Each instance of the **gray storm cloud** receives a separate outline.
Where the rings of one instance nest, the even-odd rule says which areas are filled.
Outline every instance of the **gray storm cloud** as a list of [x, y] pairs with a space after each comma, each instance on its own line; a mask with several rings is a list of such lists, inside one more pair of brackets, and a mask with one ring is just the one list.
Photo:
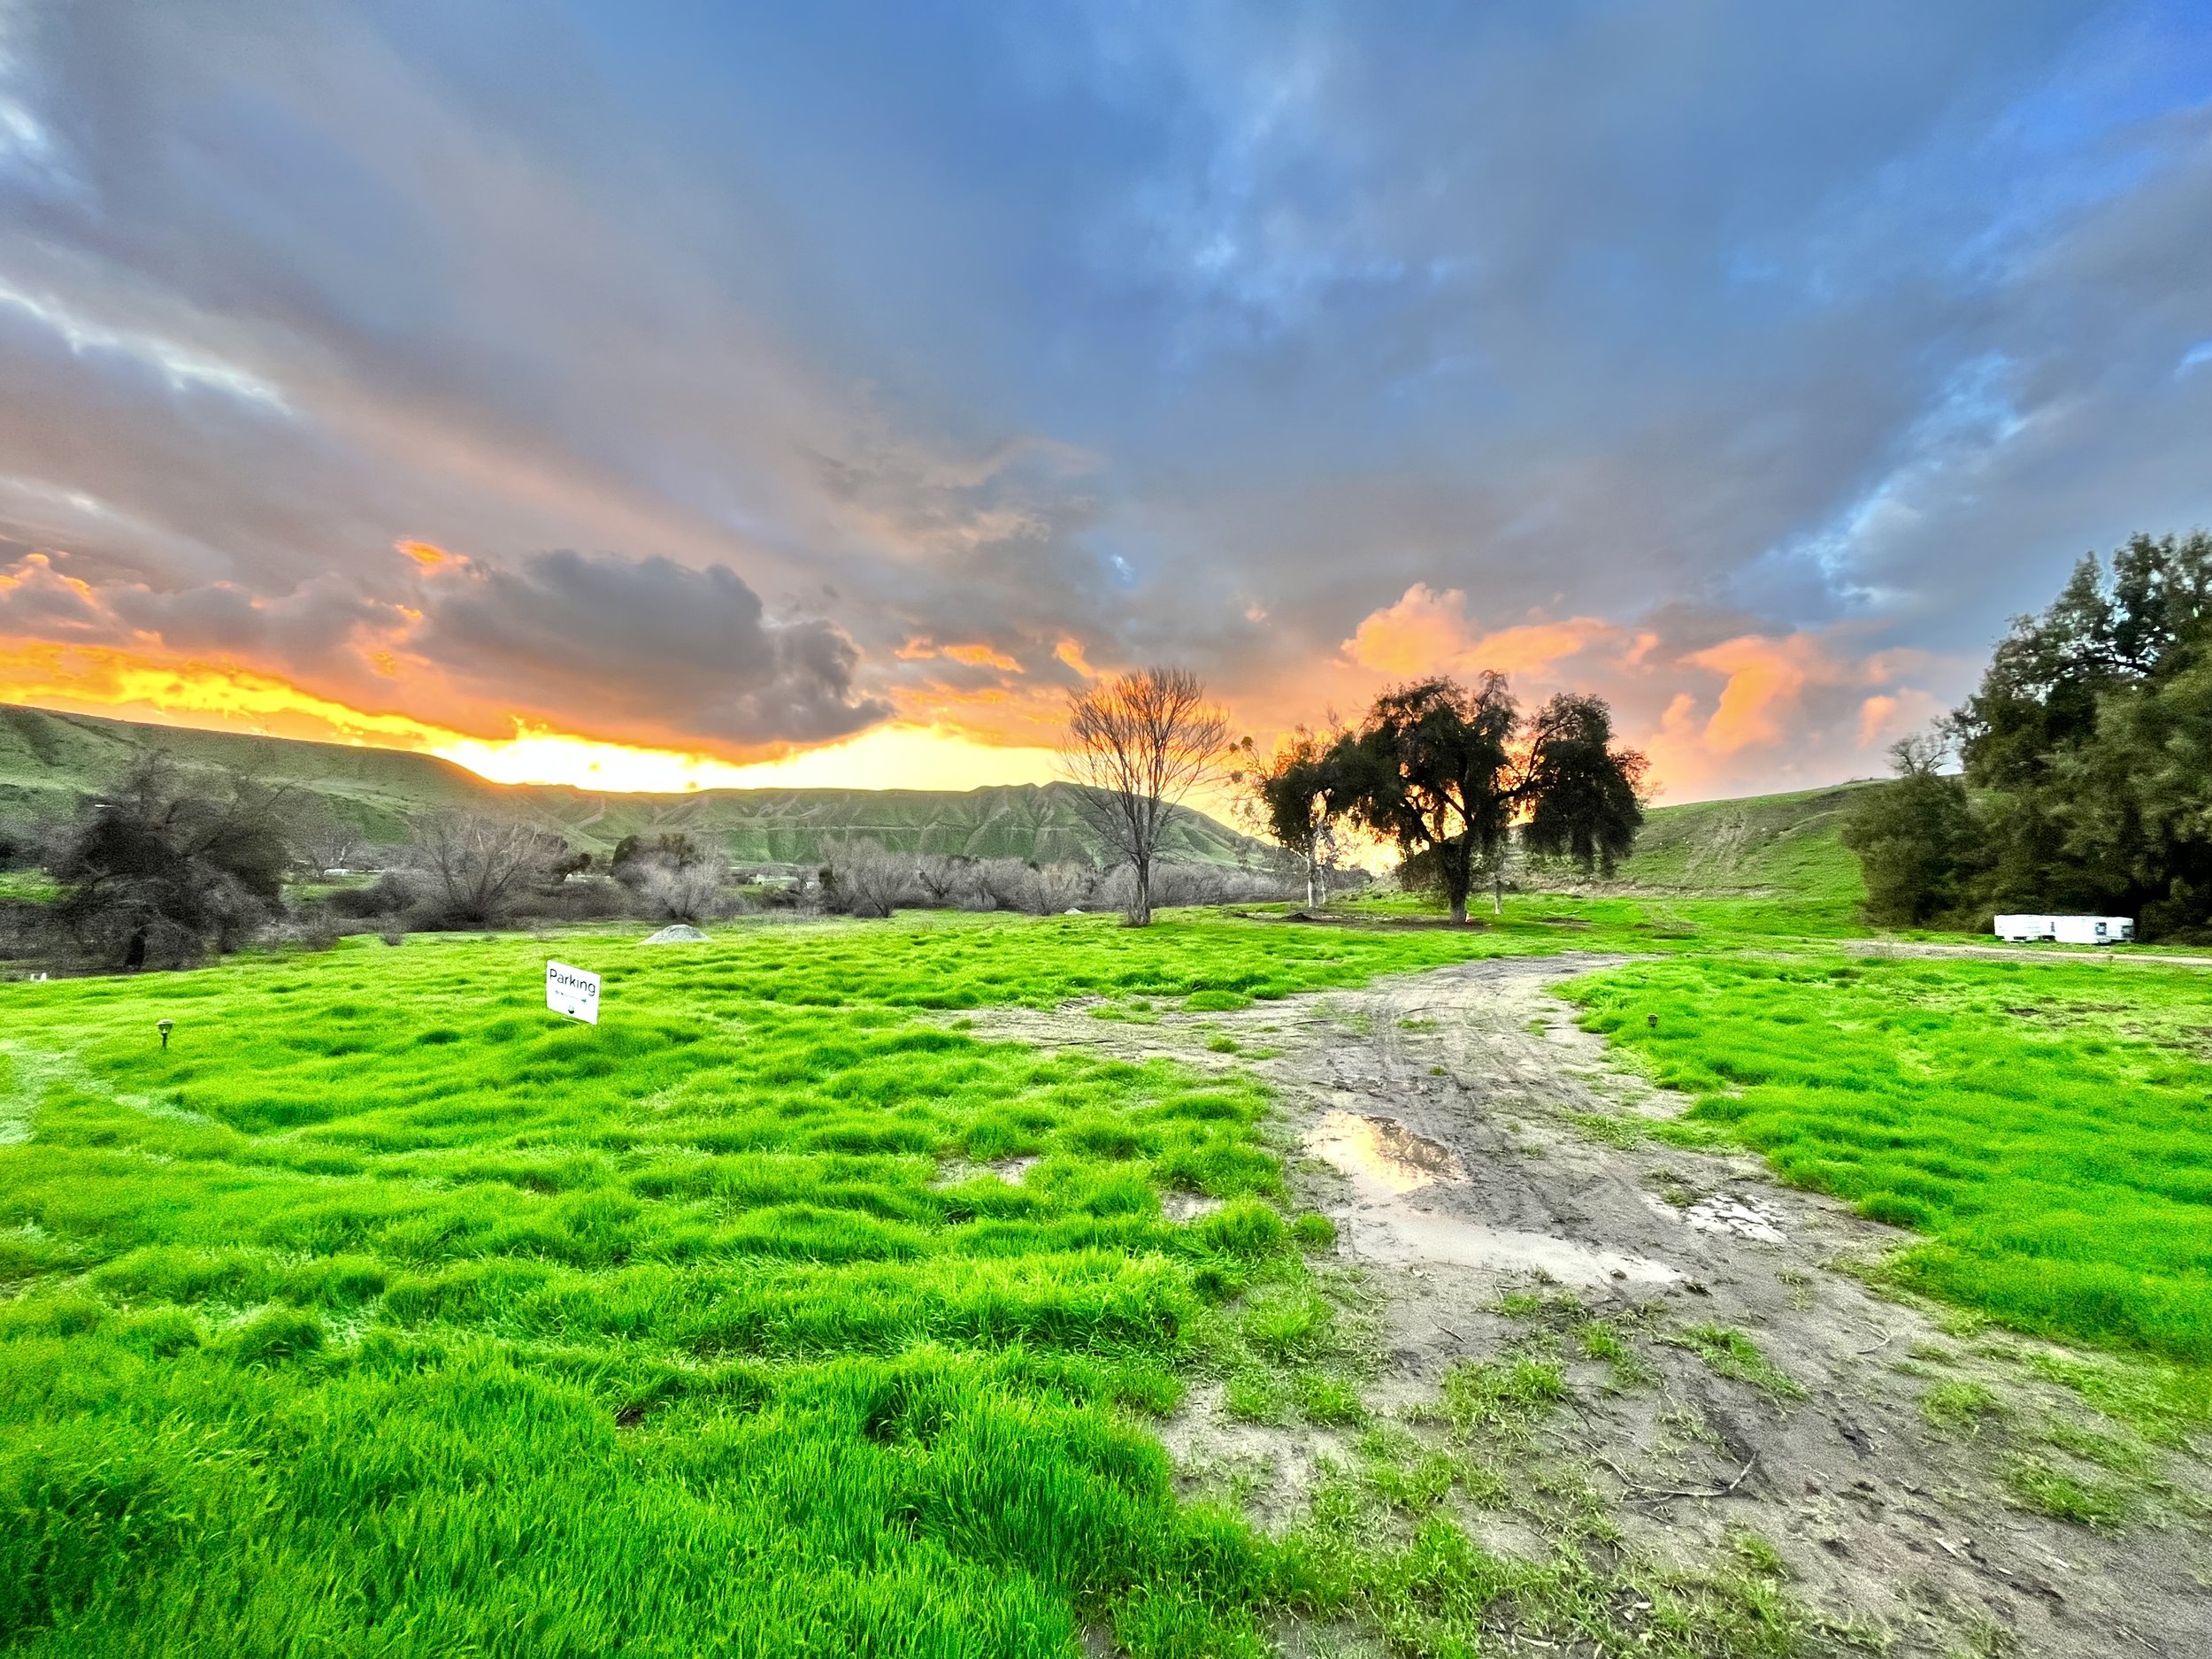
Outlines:
[[847, 735], [889, 714], [888, 705], [855, 693], [857, 652], [847, 636], [822, 619], [771, 622], [757, 595], [726, 565], [696, 571], [659, 557], [634, 561], [557, 550], [529, 557], [513, 570], [467, 562], [429, 583], [423, 624], [411, 637], [410, 648], [465, 686], [504, 695], [588, 729], [646, 736], [687, 731], [732, 743], [816, 742]]

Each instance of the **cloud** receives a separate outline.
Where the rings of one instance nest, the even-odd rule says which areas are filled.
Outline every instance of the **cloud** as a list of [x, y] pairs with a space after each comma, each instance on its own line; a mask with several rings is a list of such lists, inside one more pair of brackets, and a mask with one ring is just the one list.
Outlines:
[[1661, 661], [1630, 665], [1643, 680], [1645, 696], [1689, 680], [1688, 687], [1672, 690], [1655, 718], [1632, 713], [1628, 735], [1647, 749], [1667, 798], [1687, 799], [1740, 792], [1748, 779], [1776, 787], [1804, 787], [1847, 777], [1876, 775], [1887, 768], [1884, 749], [1894, 739], [1934, 722], [1971, 678], [1972, 663], [1909, 649], [1868, 650], [1865, 628], [1845, 625], [1822, 630], [1778, 635], [1740, 634]]
[[740, 32], [711, 8], [648, 17], [590, 0], [519, 34], [488, 12], [443, 18], [330, 4], [0, 8], [1, 625], [15, 638], [210, 661], [480, 736], [531, 719], [732, 754], [823, 741], [898, 715], [1040, 744], [1070, 686], [1153, 660], [1191, 664], [1257, 728], [1356, 707], [1382, 678], [1491, 668], [1607, 695], [1677, 788], [1755, 788], [1872, 768], [1894, 729], [1959, 695], [2008, 615], [2044, 603], [2082, 549], [2212, 519], [2200, 434], [2212, 427], [2212, 288], [2189, 278], [2212, 257], [2212, 40], [2181, 13], [2031, 0], [1834, 11], [1689, 0], [1571, 11], [1521, 3], [1387, 17], [1355, 8], [892, 7], [858, 31], [803, 8]]
[[1464, 594], [1417, 584], [1394, 603], [1370, 613], [1344, 646], [1333, 692], [1340, 705], [1357, 708], [1383, 681], [1440, 672], [1467, 677], [1490, 668], [1507, 673], [1525, 703], [1566, 686], [1602, 695], [1614, 704], [1625, 741], [1647, 749], [1655, 763], [1652, 782], [1664, 798], [1678, 799], [1877, 772], [1888, 741], [1935, 718], [1962, 687], [1972, 664], [1916, 649], [1875, 647], [1868, 626], [1851, 623], [1779, 634], [1742, 630], [1743, 618], [1677, 604], [1616, 624], [1586, 618], [1525, 623], [1487, 631], [1470, 618]]
[[62, 574], [45, 553], [30, 553], [9, 571], [0, 572], [0, 634], [28, 638], [77, 640], [107, 640], [116, 634], [113, 620], [94, 590], [85, 582]]
[[1341, 648], [1347, 657], [1363, 668], [1402, 678], [1437, 672], [1477, 673], [1486, 671], [1544, 678], [1554, 666], [1598, 645], [1617, 642], [1620, 629], [1596, 618], [1578, 617], [1562, 620], [1534, 620], [1489, 631], [1480, 630], [1467, 614], [1466, 595], [1456, 588], [1440, 593], [1417, 581], [1396, 602], [1365, 617]]
[[109, 353], [156, 373], [173, 391], [213, 390], [281, 414], [290, 412], [279, 389], [246, 368], [225, 361], [200, 349], [155, 334], [118, 327], [79, 315], [60, 301], [30, 294], [0, 281], [0, 313], [12, 313], [49, 331], [75, 357]]
[[1685, 661], [1726, 677], [1702, 735], [1706, 747], [1721, 754], [1731, 754], [1749, 745], [1771, 745], [1784, 740], [1788, 721], [1808, 684], [1838, 684], [1848, 672], [1827, 655], [1818, 641], [1801, 635], [1776, 640], [1745, 635], [1690, 656]]
[[633, 735], [686, 731], [743, 746], [818, 742], [849, 735], [889, 715], [889, 704], [856, 692], [856, 650], [844, 634], [820, 618], [772, 621], [754, 589], [726, 565], [695, 570], [658, 557], [634, 561], [557, 550], [532, 555], [511, 568], [473, 559], [430, 570], [421, 626], [410, 636], [410, 648], [464, 687], [511, 699], [523, 710], [606, 734]]
[[892, 705], [856, 687], [857, 654], [849, 640], [823, 618], [771, 618], [757, 594], [726, 566], [696, 571], [660, 557], [631, 560], [551, 550], [508, 565], [446, 554], [434, 561], [410, 552], [415, 581], [401, 603], [369, 598], [335, 573], [271, 598], [227, 582], [165, 590], [131, 580], [90, 581], [64, 572], [50, 554], [34, 551], [0, 572], [0, 638], [111, 647], [146, 663], [217, 661], [259, 670], [322, 699], [406, 710], [411, 718], [505, 737], [518, 720], [551, 725], [566, 733], [664, 745], [689, 736], [703, 746], [747, 757], [849, 736], [889, 716]]

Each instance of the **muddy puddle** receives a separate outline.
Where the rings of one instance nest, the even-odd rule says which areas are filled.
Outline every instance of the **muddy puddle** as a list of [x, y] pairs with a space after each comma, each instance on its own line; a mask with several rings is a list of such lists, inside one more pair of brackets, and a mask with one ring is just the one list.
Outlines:
[[1466, 1176], [1455, 1154], [1440, 1144], [1418, 1135], [1393, 1120], [1343, 1110], [1330, 1110], [1306, 1139], [1306, 1148], [1351, 1178], [1356, 1188], [1368, 1188], [1396, 1197], [1423, 1189], [1439, 1181], [1463, 1183]]
[[1379, 1263], [1440, 1264], [1540, 1275], [1562, 1284], [1592, 1286], [1622, 1283], [1671, 1284], [1683, 1276], [1662, 1263], [1547, 1233], [1488, 1225], [1448, 1208], [1410, 1202], [1414, 1194], [1466, 1186], [1467, 1173], [1451, 1149], [1416, 1133], [1391, 1119], [1341, 1110], [1326, 1112], [1305, 1140], [1305, 1148], [1348, 1178], [1356, 1202], [1340, 1230], [1354, 1257]]

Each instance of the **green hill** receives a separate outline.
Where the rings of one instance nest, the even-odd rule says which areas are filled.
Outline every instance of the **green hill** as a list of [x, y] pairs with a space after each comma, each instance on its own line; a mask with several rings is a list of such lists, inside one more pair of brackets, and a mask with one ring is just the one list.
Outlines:
[[1843, 812], [1855, 792], [1879, 785], [1856, 782], [1798, 793], [1652, 808], [1632, 857], [1621, 864], [1613, 881], [1598, 885], [1609, 891], [1695, 895], [1755, 895], [1856, 902], [1865, 896], [1856, 859], [1838, 840]]
[[[520, 815], [557, 831], [580, 849], [604, 852], [626, 834], [680, 832], [719, 844], [740, 864], [805, 863], [817, 859], [823, 837], [871, 836], [892, 849], [1101, 864], [1111, 862], [1065, 784], [992, 787], [964, 792], [861, 789], [714, 790], [668, 795], [596, 793], [560, 786], [494, 784], [444, 760], [413, 753], [162, 726], [0, 704], [0, 818], [20, 820], [66, 811], [147, 749], [166, 749], [188, 766], [232, 769], [311, 790], [375, 842], [403, 842], [411, 817], [443, 809]], [[1168, 857], [1185, 864], [1233, 864], [1262, 853], [1258, 845], [1197, 811], [1179, 810], [1165, 835]]]

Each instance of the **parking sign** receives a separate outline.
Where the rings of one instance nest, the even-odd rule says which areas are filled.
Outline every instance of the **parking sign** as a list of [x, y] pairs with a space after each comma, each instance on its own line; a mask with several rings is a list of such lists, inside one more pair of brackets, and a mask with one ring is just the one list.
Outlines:
[[572, 1018], [595, 1025], [598, 1018], [601, 982], [599, 974], [549, 959], [546, 972], [546, 999], [548, 1009]]

